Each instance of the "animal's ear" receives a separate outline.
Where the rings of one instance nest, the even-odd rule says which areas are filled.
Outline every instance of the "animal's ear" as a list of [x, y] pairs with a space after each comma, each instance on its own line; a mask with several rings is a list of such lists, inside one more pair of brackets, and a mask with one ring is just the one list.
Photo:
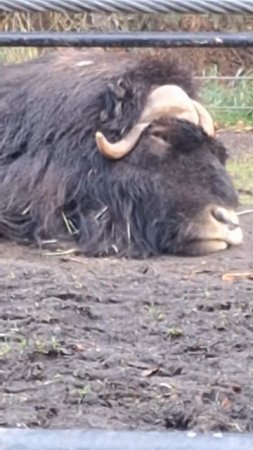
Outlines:
[[104, 93], [102, 100], [102, 107], [100, 117], [101, 122], [105, 122], [109, 120], [117, 117], [121, 117], [123, 115], [122, 106], [125, 98], [129, 98], [131, 95], [131, 89], [125, 78], [121, 77], [116, 80], [112, 82], [108, 83], [108, 85]]

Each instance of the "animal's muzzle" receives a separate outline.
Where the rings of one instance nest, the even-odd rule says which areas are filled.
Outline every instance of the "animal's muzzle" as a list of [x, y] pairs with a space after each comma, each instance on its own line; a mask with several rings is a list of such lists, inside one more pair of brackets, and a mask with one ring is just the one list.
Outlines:
[[216, 232], [218, 237], [226, 242], [228, 246], [233, 246], [241, 244], [243, 240], [243, 234], [240, 226], [238, 217], [235, 211], [221, 207], [213, 207], [211, 211], [215, 221], [215, 225], [217, 229]]
[[236, 246], [242, 243], [243, 239], [243, 233], [239, 223], [237, 214], [234, 210], [215, 205], [211, 205], [197, 218], [190, 224], [186, 231], [186, 240], [183, 253], [189, 255], [198, 256], [227, 249], [229, 247]]

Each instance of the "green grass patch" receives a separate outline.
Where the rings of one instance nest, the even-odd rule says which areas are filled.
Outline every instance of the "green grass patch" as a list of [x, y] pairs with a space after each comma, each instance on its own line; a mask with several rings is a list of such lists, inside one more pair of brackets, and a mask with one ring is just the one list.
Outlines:
[[0, 48], [0, 61], [1, 63], [10, 64], [14, 64], [19, 63], [32, 59], [37, 58], [41, 52], [39, 49], [31, 47], [15, 47], [7, 48], [3, 47], [5, 48]]
[[[253, 71], [236, 76], [232, 79], [226, 80], [222, 79], [219, 75], [215, 67], [210, 71], [203, 74], [204, 77], [215, 77], [212, 79], [202, 80], [201, 95], [203, 102], [208, 108], [213, 117], [215, 122], [217, 122], [219, 126], [226, 127], [236, 126], [239, 122], [241, 127], [253, 127]], [[248, 78], [252, 76], [252, 80]]]
[[253, 205], [253, 155], [246, 156], [244, 157], [230, 160], [227, 165], [228, 170], [233, 179], [235, 186], [238, 190], [241, 204], [249, 205]]

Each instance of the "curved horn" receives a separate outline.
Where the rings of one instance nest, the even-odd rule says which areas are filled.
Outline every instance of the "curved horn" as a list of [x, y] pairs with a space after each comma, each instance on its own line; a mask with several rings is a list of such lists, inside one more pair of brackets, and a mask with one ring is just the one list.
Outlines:
[[199, 123], [208, 135], [213, 136], [215, 135], [215, 130], [213, 120], [210, 114], [203, 105], [202, 105], [198, 102], [194, 100], [192, 100], [192, 102], [199, 116]]
[[199, 113], [197, 109], [193, 104], [189, 96], [179, 86], [173, 85], [164, 85], [153, 90], [147, 99], [147, 103], [141, 115], [139, 120], [124, 138], [115, 143], [110, 143], [101, 132], [97, 132], [95, 137], [98, 148], [103, 155], [112, 159], [120, 159], [131, 151], [137, 142], [145, 128], [147, 128], [152, 121], [163, 115], [168, 114], [179, 118], [183, 118], [192, 122], [197, 125], [199, 124]]
[[150, 124], [148, 123], [142, 123], [144, 124], [139, 123], [134, 126], [129, 132], [126, 137], [115, 143], [110, 143], [102, 133], [98, 131], [95, 136], [97, 146], [100, 151], [100, 153], [107, 157], [111, 159], [119, 159], [121, 158], [131, 151], [132, 148], [134, 147], [145, 128]]

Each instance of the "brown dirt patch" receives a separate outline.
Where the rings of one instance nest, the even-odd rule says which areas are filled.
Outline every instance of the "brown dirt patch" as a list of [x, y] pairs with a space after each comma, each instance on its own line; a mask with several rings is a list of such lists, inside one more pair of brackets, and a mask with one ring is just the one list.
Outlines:
[[[229, 430], [238, 431], [253, 430], [253, 358], [252, 353], [253, 331], [253, 280], [246, 278], [232, 282], [222, 281], [224, 273], [235, 271], [253, 271], [253, 256], [252, 215], [242, 216], [242, 224], [245, 235], [245, 244], [239, 248], [203, 258], [160, 258], [143, 261], [118, 261], [111, 259], [89, 259], [77, 257], [77, 261], [71, 261], [69, 254], [63, 258], [46, 256], [42, 253], [2, 242], [0, 253], [0, 426], [53, 427], [85, 427], [125, 429], [166, 429]], [[224, 133], [221, 139], [241, 142], [240, 152], [252, 142], [252, 135], [235, 135]]]

